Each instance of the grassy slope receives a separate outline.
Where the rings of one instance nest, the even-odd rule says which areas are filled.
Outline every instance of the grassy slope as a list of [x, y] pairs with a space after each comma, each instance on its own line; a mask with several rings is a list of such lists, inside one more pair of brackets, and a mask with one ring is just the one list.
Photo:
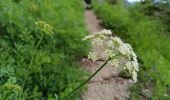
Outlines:
[[[141, 63], [141, 70], [139, 74], [139, 79], [138, 83], [134, 86], [132, 93], [132, 99], [136, 100], [139, 96], [140, 92], [142, 88], [149, 88], [152, 92], [152, 97], [150, 97], [154, 100], [166, 99], [170, 98], [164, 95], [167, 94], [168, 88], [167, 86], [170, 85], [170, 77], [169, 79], [170, 73], [170, 61], [169, 63], [170, 55], [170, 48], [168, 45], [170, 42], [170, 38], [163, 34], [165, 31], [163, 30], [164, 28], [158, 20], [145, 16], [137, 11], [135, 7], [130, 9], [126, 8], [121, 4], [113, 5], [111, 5], [107, 3], [101, 4], [95, 3], [94, 5], [94, 9], [97, 14], [103, 21], [104, 26], [112, 30], [118, 35], [123, 38], [130, 43], [131, 43], [138, 55], [140, 63]], [[150, 85], [151, 83], [152, 87]]]
[[[19, 100], [21, 90], [20, 92], [16, 91], [11, 88], [2, 87], [6, 83], [12, 83], [7, 87], [13, 87], [15, 83], [21, 87], [25, 78], [25, 75], [28, 71], [28, 67], [30, 60], [35, 52], [36, 55], [33, 61], [33, 66], [30, 68], [28, 76], [24, 85], [24, 91], [25, 93], [23, 98], [34, 96], [30, 99], [35, 100], [42, 98], [55, 98], [55, 93], [60, 97], [64, 96], [77, 86], [82, 80], [84, 76], [83, 72], [79, 69], [79, 61], [81, 57], [85, 55], [88, 50], [87, 47], [87, 43], [81, 41], [82, 38], [86, 33], [84, 21], [84, 10], [82, 2], [79, 0], [70, 0], [72, 1], [64, 0], [47, 0], [43, 1], [39, 0], [15, 0], [18, 2], [13, 2], [10, 0], [1, 0], [0, 3], [0, 66], [0, 94], [0, 99], [4, 100], [8, 98], [8, 100]], [[38, 21], [40, 20], [45, 21], [54, 27], [54, 35], [50, 37], [49, 36], [45, 36], [42, 42], [37, 50], [34, 49], [36, 44], [40, 37], [43, 33], [36, 29], [34, 22]], [[78, 97], [74, 96], [69, 100], [74, 100]]]

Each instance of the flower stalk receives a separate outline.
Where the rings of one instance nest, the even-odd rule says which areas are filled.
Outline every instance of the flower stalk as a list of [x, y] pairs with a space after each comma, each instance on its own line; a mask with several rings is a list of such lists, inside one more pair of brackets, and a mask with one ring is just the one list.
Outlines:
[[[53, 27], [46, 23], [47, 22], [41, 21], [37, 21], [36, 23], [35, 21], [36, 28], [43, 33], [35, 46], [34, 50], [36, 51], [37, 49], [40, 45], [45, 35], [52, 35], [53, 33]], [[28, 77], [28, 76], [30, 72], [31, 66], [32, 68], [33, 61], [36, 55], [36, 53], [34, 52], [31, 58], [30, 62], [28, 66], [28, 71], [27, 71], [25, 76], [24, 79], [22, 86], [21, 95], [19, 96], [23, 96], [24, 92], [24, 86]]]
[[103, 67], [104, 69], [104, 66], [112, 59], [110, 58], [106, 60], [104, 64], [99, 67], [92, 75], [78, 86], [71, 92], [66, 96], [61, 100], [67, 100], [68, 98], [69, 97], [82, 87], [92, 79]]

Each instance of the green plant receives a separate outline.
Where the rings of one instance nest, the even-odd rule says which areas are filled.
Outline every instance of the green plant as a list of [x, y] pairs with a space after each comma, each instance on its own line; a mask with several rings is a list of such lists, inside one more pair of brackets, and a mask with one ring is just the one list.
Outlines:
[[[0, 3], [0, 52], [0, 73], [0, 90], [2, 94], [7, 92], [12, 96], [0, 95], [0, 99], [6, 100], [7, 99], [12, 100], [29, 99], [33, 100], [42, 99], [55, 99], [57, 94], [58, 98], [60, 98], [64, 96], [73, 89], [82, 81], [85, 73], [79, 69], [79, 65], [80, 58], [86, 54], [88, 50], [88, 42], [80, 42], [82, 37], [86, 35], [85, 26], [83, 16], [83, 8], [82, 2], [78, 0], [74, 0], [70, 1], [66, 0], [47, 0], [43, 1], [39, 0], [1, 0]], [[23, 91], [12, 92], [10, 89], [8, 90], [2, 86], [8, 83], [12, 86], [20, 86]], [[51, 28], [43, 22], [38, 22], [38, 28], [34, 23], [39, 20], [42, 20], [50, 24], [53, 28], [53, 35], [44, 35], [44, 32], [48, 34], [52, 31], [47, 29]], [[76, 95], [70, 99], [74, 100], [80, 97]], [[12, 79], [16, 80], [12, 82], [7, 82]], [[76, 5], [82, 5], [82, 6], [74, 6]]]

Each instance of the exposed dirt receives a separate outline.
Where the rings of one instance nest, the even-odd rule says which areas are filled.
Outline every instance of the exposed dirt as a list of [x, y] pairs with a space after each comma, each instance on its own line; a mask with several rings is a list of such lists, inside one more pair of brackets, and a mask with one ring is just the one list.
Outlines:
[[[87, 91], [83, 94], [82, 99], [83, 100], [126, 100], [129, 98], [130, 94], [129, 88], [132, 83], [130, 79], [125, 79], [121, 77], [119, 77], [119, 74], [122, 69], [121, 63], [120, 66], [115, 68], [115, 67], [108, 65], [103, 68], [88, 84], [88, 87]], [[87, 29], [92, 33], [102, 30], [102, 26], [101, 28], [100, 23], [101, 22], [96, 16], [93, 11], [90, 10], [86, 10], [88, 11], [85, 11], [85, 16], [87, 25]], [[82, 64], [83, 68], [92, 73], [96, 71], [105, 61], [107, 59], [103, 59], [104, 58], [101, 51], [100, 52], [100, 48], [96, 48], [95, 44], [93, 47], [92, 45], [92, 51], [94, 51], [101, 55], [101, 59], [104, 61], [99, 61], [93, 62], [84, 58], [82, 61]]]

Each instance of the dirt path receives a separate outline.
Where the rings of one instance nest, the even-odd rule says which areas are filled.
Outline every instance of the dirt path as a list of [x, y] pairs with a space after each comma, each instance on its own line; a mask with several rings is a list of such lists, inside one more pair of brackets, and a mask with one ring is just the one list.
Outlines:
[[[115, 68], [111, 66], [107, 65], [92, 79], [91, 80], [88, 84], [88, 88], [86, 92], [82, 97], [82, 100], [127, 100], [129, 97], [130, 93], [128, 90], [131, 84], [129, 80], [128, 79], [124, 79], [118, 76], [122, 68], [121, 66], [116, 68]], [[100, 19], [99, 21], [93, 11], [89, 10], [88, 10], [86, 11], [85, 12], [85, 16], [87, 25], [87, 29], [91, 32], [93, 33], [101, 30], [102, 28], [100, 25]], [[82, 62], [83, 67], [88, 71], [92, 73], [96, 71], [104, 62], [105, 61], [99, 61], [93, 62], [89, 60], [85, 59], [83, 59]], [[100, 54], [102, 59], [102, 53], [99, 49], [94, 46], [92, 46], [92, 51], [94, 51]]]

